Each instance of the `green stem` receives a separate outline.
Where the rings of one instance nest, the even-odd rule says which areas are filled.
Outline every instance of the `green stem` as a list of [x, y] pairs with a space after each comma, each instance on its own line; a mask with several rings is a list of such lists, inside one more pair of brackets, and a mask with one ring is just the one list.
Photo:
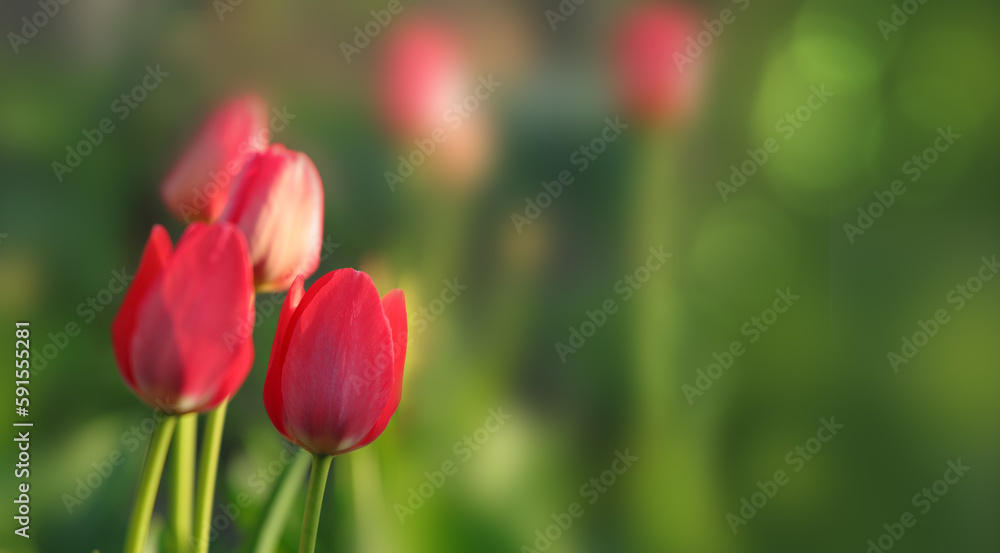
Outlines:
[[141, 553], [144, 549], [156, 496], [169, 446], [177, 423], [177, 416], [165, 416], [158, 423], [151, 438], [151, 442], [145, 459], [127, 532], [123, 553]]
[[290, 512], [298, 496], [301, 483], [310, 465], [311, 454], [304, 450], [300, 450], [291, 466], [284, 470], [275, 489], [264, 508], [264, 518], [259, 526], [259, 531], [251, 549], [252, 553], [272, 553], [276, 550]]
[[193, 538], [194, 552], [199, 553], [207, 553], [209, 549], [209, 538], [212, 510], [218, 467], [219, 452], [228, 402], [228, 399], [207, 415], [198, 474], [197, 491], [195, 502], [195, 532]]
[[193, 492], [195, 481], [194, 477], [197, 433], [197, 413], [179, 416], [171, 458], [171, 496], [169, 520], [175, 553], [185, 553], [189, 551], [192, 521]]
[[314, 553], [324, 492], [333, 456], [329, 455], [314, 454], [307, 497], [301, 537], [300, 542], [299, 553]]

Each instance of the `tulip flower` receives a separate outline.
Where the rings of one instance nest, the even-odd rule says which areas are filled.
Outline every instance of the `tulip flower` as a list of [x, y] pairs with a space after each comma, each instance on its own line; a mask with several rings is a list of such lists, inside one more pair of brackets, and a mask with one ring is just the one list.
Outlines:
[[303, 291], [302, 276], [296, 279], [286, 297], [281, 310], [264, 389], [265, 406], [275, 428], [290, 441], [314, 453], [338, 455], [367, 445], [382, 433], [399, 404], [406, 347], [407, 323], [403, 291], [396, 289], [381, 298], [368, 274], [351, 269], [340, 269], [321, 277], [307, 292]]
[[381, 435], [400, 402], [407, 336], [407, 322], [404, 293], [394, 289], [381, 298], [368, 274], [351, 269], [341, 269], [324, 275], [305, 293], [301, 276], [295, 279], [281, 309], [264, 388], [264, 405], [273, 425], [284, 437], [314, 454], [299, 552], [314, 552], [321, 504], [332, 457], [363, 447]]
[[288, 150], [280, 144], [274, 144], [248, 161], [233, 185], [232, 196], [219, 221], [236, 224], [244, 233], [248, 240], [255, 281], [258, 292], [287, 290], [297, 275], [310, 276], [319, 265], [321, 252], [324, 206], [324, 193], [319, 174], [309, 157], [302, 153]]
[[[646, 244], [649, 239], [670, 251], [686, 247], [688, 227], [683, 224], [689, 205], [686, 201], [689, 180], [680, 174], [688, 140], [686, 123], [693, 119], [700, 96], [707, 55], [701, 47], [687, 48], [706, 33], [694, 8], [663, 5], [648, 5], [632, 10], [620, 28], [615, 52], [616, 70], [626, 121], [636, 123], [641, 129], [634, 137], [633, 160], [622, 165], [628, 169], [620, 180], [628, 191], [625, 209], [630, 215], [629, 245]], [[629, 374], [641, 389], [655, 392], [639, 396], [637, 404], [640, 411], [653, 419], [679, 408], [672, 394], [660, 393], [664, 371], [676, 371], [676, 332], [662, 330], [683, 328], [681, 307], [684, 287], [672, 270], [661, 276], [651, 280], [643, 288], [645, 300], [632, 311], [632, 323], [639, 331], [629, 336], [634, 350], [640, 352], [641, 361], [635, 364]], [[701, 512], [693, 512], [682, 522], [668, 520], [644, 521], [636, 527], [640, 535], [652, 544], [651, 551], [685, 550], [685, 539], [659, 539], [660, 535], [683, 536], [690, 523], [707, 524]], [[651, 428], [636, 436], [647, 444], [668, 443], [663, 451], [687, 452], [677, 457], [687, 464], [707, 454], [702, 442], [681, 436], [664, 437], [663, 433]], [[689, 473], [663, 476], [670, 486], [691, 481], [701, 488], [709, 485], [701, 475]], [[659, 493], [660, 486], [648, 486], [639, 493], [648, 501]]]
[[186, 222], [197, 221], [212, 222], [221, 214], [229, 198], [231, 182], [251, 156], [267, 147], [269, 136], [267, 107], [261, 99], [254, 94], [229, 101], [214, 112], [175, 164], [161, 185], [161, 197], [170, 211]]
[[443, 117], [450, 106], [461, 99], [466, 85], [467, 69], [460, 42], [452, 30], [441, 22], [428, 19], [412, 20], [393, 29], [380, 64], [380, 102], [383, 118], [396, 136], [403, 139], [424, 138], [437, 127], [444, 124]]
[[619, 27], [614, 52], [615, 67], [618, 87], [629, 116], [637, 119], [666, 123], [673, 123], [684, 119], [693, 112], [701, 87], [703, 62], [697, 57], [691, 58], [686, 51], [689, 38], [695, 37], [700, 30], [697, 15], [685, 8], [651, 3], [632, 10]]
[[174, 250], [165, 229], [158, 225], [153, 228], [134, 279], [130, 285], [112, 327], [114, 351], [122, 377], [130, 388], [148, 404], [169, 414], [209, 411], [233, 395], [243, 383], [251, 367], [254, 355], [252, 340], [228, 341], [225, 336], [238, 334], [240, 324], [252, 327], [254, 319], [253, 282], [246, 241], [239, 229], [227, 224], [209, 226], [198, 223], [189, 226]]
[[[114, 352], [123, 380], [141, 399], [165, 414], [157, 422], [144, 465], [126, 536], [125, 553], [138, 553], [144, 550], [151, 515], [170, 440], [178, 429], [178, 446], [191, 450], [184, 456], [193, 458], [195, 421], [184, 413], [212, 412], [206, 425], [205, 451], [217, 455], [220, 424], [228, 399], [240, 388], [250, 369], [254, 355], [252, 339], [228, 340], [227, 335], [240, 335], [240, 327], [252, 329], [255, 313], [252, 269], [245, 237], [237, 227], [226, 223], [209, 226], [199, 223], [190, 225], [174, 249], [164, 227], [154, 226], [137, 271], [111, 327]], [[183, 482], [193, 482], [188, 467], [178, 465], [173, 482], [175, 503], [180, 497], [178, 475], [186, 476]], [[214, 492], [214, 462], [208, 462], [199, 486]], [[189, 505], [172, 505], [172, 516], [187, 516]], [[182, 432], [185, 420], [191, 431]], [[207, 502], [211, 503], [211, 494], [206, 492]]]

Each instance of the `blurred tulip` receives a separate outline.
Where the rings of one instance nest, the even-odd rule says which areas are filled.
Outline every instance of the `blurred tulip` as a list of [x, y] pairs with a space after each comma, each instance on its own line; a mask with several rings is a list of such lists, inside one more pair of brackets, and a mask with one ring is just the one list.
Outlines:
[[387, 44], [380, 67], [380, 101], [382, 114], [391, 131], [403, 139], [422, 137], [443, 123], [443, 116], [451, 104], [460, 100], [466, 84], [467, 71], [462, 52], [462, 45], [455, 32], [443, 22], [429, 19], [416, 19], [392, 28], [393, 33]]
[[254, 298], [252, 274], [246, 241], [239, 229], [229, 224], [207, 225], [196, 223], [189, 226], [173, 251], [169, 236], [162, 226], [154, 226], [135, 275], [112, 326], [113, 347], [121, 374], [129, 387], [148, 404], [171, 414], [209, 411], [232, 396], [242, 384], [250, 369], [254, 357], [253, 342], [243, 334], [254, 326]]
[[689, 37], [694, 37], [701, 30], [697, 14], [684, 7], [658, 4], [650, 4], [634, 8], [619, 26], [614, 49], [614, 58], [618, 88], [630, 117], [657, 123], [672, 123], [684, 120], [693, 113], [701, 90], [703, 60], [698, 56], [691, 58], [685, 50]]
[[324, 275], [304, 294], [302, 277], [295, 279], [282, 307], [264, 389], [265, 407], [276, 429], [289, 440], [314, 454], [337, 455], [365, 446], [382, 433], [400, 403], [407, 338], [407, 322], [404, 293], [396, 288], [381, 299], [368, 274], [351, 269], [341, 269]]
[[297, 275], [310, 276], [320, 263], [324, 209], [324, 193], [319, 174], [309, 157], [302, 153], [289, 150], [279, 144], [274, 144], [248, 161], [240, 175], [234, 181], [231, 200], [219, 220], [237, 225], [244, 233], [248, 240], [255, 281], [258, 291], [265, 292], [287, 290]]
[[170, 211], [185, 222], [198, 221], [212, 222], [221, 214], [229, 198], [231, 182], [251, 156], [267, 147], [269, 136], [267, 106], [260, 98], [253, 94], [230, 101], [216, 110], [183, 153], [161, 185], [161, 197]]

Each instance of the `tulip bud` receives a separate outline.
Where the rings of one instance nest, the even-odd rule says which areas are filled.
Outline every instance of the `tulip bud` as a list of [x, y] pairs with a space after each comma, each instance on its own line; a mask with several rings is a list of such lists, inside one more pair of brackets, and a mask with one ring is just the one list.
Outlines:
[[170, 211], [186, 222], [199, 221], [212, 222], [221, 214], [229, 198], [231, 182], [251, 156], [267, 147], [269, 136], [267, 107], [259, 97], [252, 95], [230, 101], [216, 110], [183, 153], [163, 182], [161, 188], [161, 197]]
[[461, 44], [451, 29], [441, 22], [429, 19], [417, 19], [392, 29], [393, 34], [388, 41], [380, 66], [380, 99], [382, 114], [391, 131], [400, 138], [407, 139], [426, 136], [443, 123], [444, 114], [454, 102], [460, 101], [465, 85], [466, 67]]
[[269, 416], [279, 433], [310, 452], [331, 455], [343, 454], [368, 444], [382, 433], [399, 404], [407, 340], [407, 319], [403, 291], [396, 289], [381, 298], [368, 274], [350, 269], [340, 269], [322, 277], [305, 293], [302, 276], [295, 280], [282, 307], [264, 388], [264, 403]]
[[232, 197], [219, 220], [237, 225], [247, 237], [257, 290], [263, 292], [287, 290], [297, 275], [309, 277], [319, 265], [322, 241], [324, 206], [324, 194], [319, 174], [311, 160], [303, 153], [288, 150], [280, 144], [274, 144], [248, 162], [234, 183]]
[[162, 226], [155, 226], [147, 243], [138, 269], [112, 325], [114, 351], [121, 375], [129, 387], [148, 404], [171, 414], [209, 411], [231, 397], [243, 383], [253, 362], [253, 343], [249, 335], [254, 323], [254, 297], [252, 275], [245, 238], [236, 227], [226, 224], [208, 226], [197, 222], [189, 226], [173, 251], [169, 236]]
[[700, 30], [697, 15], [684, 7], [650, 4], [632, 10], [619, 27], [614, 52], [615, 69], [618, 88], [629, 117], [656, 123], [674, 123], [683, 120], [693, 112], [701, 90], [703, 61], [698, 50], [693, 58], [686, 50], [689, 39], [693, 39]]

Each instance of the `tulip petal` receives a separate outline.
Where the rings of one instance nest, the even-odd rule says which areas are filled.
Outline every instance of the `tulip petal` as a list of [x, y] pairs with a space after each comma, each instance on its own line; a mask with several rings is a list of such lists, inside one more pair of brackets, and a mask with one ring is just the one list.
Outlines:
[[220, 219], [238, 225], [247, 235], [258, 291], [286, 290], [297, 275], [310, 276], [319, 265], [322, 242], [324, 192], [319, 173], [309, 157], [302, 153], [291, 151], [279, 144], [274, 144], [250, 160], [234, 183], [232, 199]]
[[168, 208], [178, 217], [186, 221], [198, 220], [215, 221], [226, 206], [231, 181], [252, 154], [265, 148], [268, 141], [268, 111], [265, 102], [256, 95], [248, 95], [228, 102], [211, 114], [208, 120], [182, 154], [161, 185], [161, 195]]
[[[280, 312], [278, 324], [276, 332], [276, 337], [282, 337], [284, 344], [287, 344], [287, 333], [291, 319], [302, 300], [305, 293], [304, 286], [304, 276], [300, 275], [296, 277], [287, 293]], [[274, 360], [274, 355], [275, 351], [272, 351], [272, 355], [269, 363]]]
[[287, 438], [291, 439], [285, 427], [282, 414], [281, 375], [284, 350], [288, 342], [287, 335], [291, 319], [304, 295], [304, 277], [300, 274], [292, 284], [285, 298], [279, 314], [279, 319], [276, 333], [270, 356], [264, 389], [264, 402], [266, 411], [278, 431]]
[[[394, 392], [392, 398], [397, 406], [402, 392], [402, 380], [408, 337], [407, 317], [404, 292], [400, 289], [394, 289], [385, 295], [382, 299], [383, 310], [389, 322], [392, 334], [394, 357]], [[393, 412], [396, 406], [390, 404]]]
[[142, 306], [132, 343], [131, 359], [137, 385], [147, 396], [167, 405], [160, 406], [175, 413], [208, 410], [233, 393], [244, 380], [252, 364], [253, 282], [245, 238], [235, 226], [224, 224], [208, 226], [193, 223], [181, 238], [169, 266]]
[[332, 454], [350, 448], [359, 442], [376, 423], [392, 393], [394, 372], [391, 330], [376, 289], [368, 275], [351, 269], [341, 269], [326, 276], [314, 285], [304, 297], [290, 323], [288, 342], [280, 377], [284, 424], [295, 442], [313, 452]]
[[351, 449], [359, 448], [372, 442], [382, 434], [396, 411], [401, 400], [404, 368], [408, 334], [407, 319], [404, 292], [399, 289], [393, 289], [382, 298], [383, 309], [391, 327], [394, 354], [393, 383], [393, 390], [388, 402], [375, 425], [361, 441]]
[[138, 309], [148, 292], [162, 272], [172, 254], [173, 247], [167, 231], [161, 225], [154, 225], [143, 252], [135, 277], [129, 286], [119, 310], [112, 324], [112, 338], [114, 352], [122, 377], [132, 389], [136, 389], [131, 360], [131, 339], [136, 323]]
[[[199, 413], [214, 409], [224, 401], [235, 395], [246, 379], [252, 367], [254, 358], [254, 347], [252, 337], [249, 331], [245, 337], [236, 338], [237, 342], [226, 345], [232, 346], [233, 352], [228, 365], [223, 370], [219, 385], [208, 401], [198, 408]], [[254, 323], [255, 311], [251, 310], [247, 328], [252, 328]]]

